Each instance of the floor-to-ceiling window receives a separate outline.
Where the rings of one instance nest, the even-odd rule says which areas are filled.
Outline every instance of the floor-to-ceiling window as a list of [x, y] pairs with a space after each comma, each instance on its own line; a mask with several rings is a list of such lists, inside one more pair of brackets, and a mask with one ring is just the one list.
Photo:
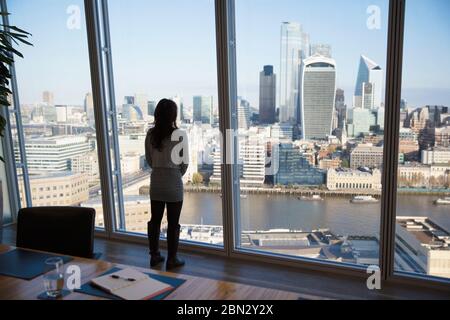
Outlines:
[[[20, 105], [22, 128], [18, 128], [24, 135], [23, 147], [28, 169], [32, 206], [75, 206], [86, 205], [101, 198], [93, 97], [92, 99], [83, 0], [63, 1], [39, 0], [41, 1], [8, 1], [8, 9], [11, 13], [10, 24], [19, 26], [23, 29], [31, 31], [32, 35], [29, 40], [34, 46], [20, 46], [19, 50], [23, 53], [24, 59], [16, 58], [16, 65], [18, 88], [18, 101], [13, 102]], [[11, 127], [17, 164], [21, 162], [20, 143], [16, 119], [12, 116]], [[22, 206], [26, 206], [26, 198], [22, 167], [18, 167], [19, 189]], [[103, 227], [101, 212], [97, 212], [97, 226]]]
[[[184, 201], [181, 219], [181, 239], [217, 245], [223, 245], [220, 151], [220, 138], [218, 112], [214, 0], [190, 1], [173, 0], [167, 1], [131, 1], [111, 0], [108, 4], [114, 83], [117, 129], [118, 144], [120, 167], [121, 188], [124, 214], [117, 214], [116, 227], [121, 232], [147, 233], [147, 222], [150, 217], [150, 203], [149, 190], [151, 169], [146, 162], [144, 143], [148, 129], [152, 127], [154, 120], [154, 111], [160, 99], [167, 98], [176, 102], [178, 106], [178, 114], [177, 125], [187, 133], [189, 144], [189, 167], [183, 178], [184, 186]], [[164, 221], [163, 231], [166, 225]]]
[[236, 0], [235, 5], [237, 73], [237, 101], [235, 126], [238, 131], [237, 178], [240, 182], [239, 208], [235, 219], [237, 248], [287, 255], [364, 265], [377, 265], [379, 256], [380, 196], [382, 187], [385, 73], [386, 66], [388, 1], [244, 1]]
[[401, 272], [450, 278], [450, 272], [450, 92], [450, 62], [448, 58], [450, 47], [450, 23], [447, 16], [450, 11], [450, 2], [443, 0], [432, 0], [428, 1], [408, 0], [406, 4], [402, 90], [402, 99], [400, 107], [399, 156], [396, 227], [394, 270]]
[[[0, 161], [0, 182], [1, 186], [0, 191], [0, 204], [2, 207], [0, 213], [0, 230], [3, 224], [12, 222], [12, 217], [9, 197], [7, 179], [5, 168], [5, 163], [2, 161]], [[4, 155], [3, 148], [4, 140], [3, 137], [0, 141], [0, 155], [4, 160]]]

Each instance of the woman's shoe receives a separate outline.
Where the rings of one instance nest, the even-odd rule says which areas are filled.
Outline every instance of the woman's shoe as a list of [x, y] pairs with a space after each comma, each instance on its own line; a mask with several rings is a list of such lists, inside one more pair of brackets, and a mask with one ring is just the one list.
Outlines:
[[165, 257], [158, 253], [159, 254], [153, 255], [151, 255], [150, 264], [151, 267], [154, 267], [161, 263], [165, 261]]
[[166, 263], [166, 270], [170, 270], [176, 268], [181, 267], [185, 265], [185, 261], [184, 260], [177, 257], [173, 257], [175, 258], [168, 259]]

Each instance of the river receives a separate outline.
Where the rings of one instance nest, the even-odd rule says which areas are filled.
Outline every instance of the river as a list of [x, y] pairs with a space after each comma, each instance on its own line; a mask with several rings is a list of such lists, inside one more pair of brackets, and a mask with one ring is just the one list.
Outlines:
[[[283, 228], [307, 231], [313, 229], [328, 228], [337, 235], [378, 235], [379, 231], [380, 211], [380, 203], [370, 204], [353, 204], [349, 202], [349, 198], [341, 197], [328, 197], [323, 201], [299, 201], [296, 196], [284, 195], [270, 195], [250, 194], [245, 198], [241, 198], [240, 205], [240, 219], [242, 230], [264, 230], [278, 228]], [[182, 224], [199, 224], [222, 225], [222, 213], [221, 208], [222, 200], [218, 193], [204, 193], [186, 192], [181, 220]], [[437, 206], [433, 204], [433, 200], [437, 199], [437, 196], [420, 195], [398, 195], [397, 216], [427, 216], [450, 232], [450, 206]]]

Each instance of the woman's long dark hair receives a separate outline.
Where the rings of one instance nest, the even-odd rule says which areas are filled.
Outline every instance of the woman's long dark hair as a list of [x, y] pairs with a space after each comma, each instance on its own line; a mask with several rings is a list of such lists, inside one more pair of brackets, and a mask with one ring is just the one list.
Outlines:
[[159, 101], [156, 107], [154, 114], [155, 119], [154, 126], [151, 130], [151, 142], [153, 147], [161, 151], [162, 147], [162, 141], [173, 133], [174, 130], [178, 129], [176, 124], [177, 114], [177, 105], [174, 101], [167, 99], [163, 99]]

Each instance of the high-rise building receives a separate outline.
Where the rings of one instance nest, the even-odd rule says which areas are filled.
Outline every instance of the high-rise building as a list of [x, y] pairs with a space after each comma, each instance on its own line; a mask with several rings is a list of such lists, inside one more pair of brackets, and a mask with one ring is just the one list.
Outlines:
[[180, 124], [183, 119], [184, 121], [184, 113], [183, 102], [180, 96], [177, 95], [173, 97], [170, 99], [176, 103], [178, 107], [177, 118], [177, 123]]
[[94, 110], [93, 96], [92, 93], [88, 93], [85, 95], [84, 104], [84, 111], [86, 114], [87, 119], [89, 124], [92, 125], [95, 123]]
[[262, 124], [272, 124], [275, 122], [276, 100], [276, 76], [273, 72], [273, 66], [266, 65], [260, 73], [259, 92], [259, 122]]
[[139, 120], [144, 120], [144, 118], [143, 113], [139, 106], [131, 104], [125, 104], [124, 106], [123, 104], [122, 114], [122, 118], [130, 122], [141, 121]]
[[336, 65], [334, 60], [329, 58], [318, 56], [313, 56], [304, 60], [302, 71], [302, 107], [301, 111], [302, 125], [302, 135], [303, 139], [325, 139], [331, 134], [332, 126], [332, 121], [334, 110], [336, 86]]
[[53, 92], [48, 91], [44, 91], [42, 95], [42, 101], [48, 106], [54, 106], [54, 96]]
[[147, 114], [151, 116], [155, 115], [154, 114], [154, 112], [156, 108], [156, 102], [154, 101], [148, 101], [147, 106]]
[[[25, 147], [29, 172], [40, 171], [66, 171], [71, 169], [71, 159], [84, 154], [88, 153], [91, 149], [88, 139], [84, 136], [53, 136], [55, 137], [34, 138], [26, 140]], [[16, 159], [20, 153], [16, 153]]]
[[239, 154], [241, 161], [242, 159], [241, 183], [247, 186], [260, 186], [264, 183], [265, 175], [265, 167], [266, 145], [265, 140], [262, 135], [258, 134], [256, 127], [249, 130], [248, 135], [242, 138], [240, 142]]
[[133, 96], [125, 96], [124, 99], [124, 104], [135, 104], [135, 97]]
[[371, 110], [374, 109], [374, 87], [373, 83], [369, 83], [371, 82], [367, 83], [363, 83], [363, 85], [362, 90], [363, 88], [362, 95], [362, 108], [365, 109]]
[[375, 108], [381, 107], [382, 99], [382, 95], [383, 73], [381, 67], [376, 63], [367, 57], [362, 54], [360, 61], [356, 85], [354, 99], [354, 107], [364, 107], [363, 101], [364, 95], [364, 89], [366, 84], [371, 84], [372, 97], [372, 101], [370, 105]]
[[148, 96], [145, 94], [138, 93], [140, 94], [135, 94], [134, 99], [134, 103], [141, 111], [143, 115], [144, 120], [145, 119], [147, 118], [147, 113], [149, 113], [145, 111], [147, 111], [148, 103]]
[[196, 122], [200, 122], [204, 124], [213, 124], [213, 97], [211, 96], [194, 96], [193, 99], [193, 121]]
[[347, 107], [345, 103], [345, 99], [344, 90], [338, 88], [337, 90], [336, 88], [335, 108], [337, 113], [337, 127], [343, 129], [345, 125], [347, 117]]
[[332, 50], [331, 45], [327, 44], [313, 44], [311, 47], [311, 55], [318, 55], [329, 58], [332, 58]]
[[238, 124], [238, 128], [243, 129], [248, 129], [250, 125], [250, 103], [246, 100], [245, 100], [238, 96], [237, 105]]
[[298, 123], [297, 115], [299, 103], [298, 99], [299, 79], [299, 70], [301, 62], [303, 34], [301, 25], [299, 23], [291, 22], [283, 22], [281, 26], [281, 40], [280, 75], [279, 98], [280, 118], [280, 122], [290, 122], [294, 124]]

